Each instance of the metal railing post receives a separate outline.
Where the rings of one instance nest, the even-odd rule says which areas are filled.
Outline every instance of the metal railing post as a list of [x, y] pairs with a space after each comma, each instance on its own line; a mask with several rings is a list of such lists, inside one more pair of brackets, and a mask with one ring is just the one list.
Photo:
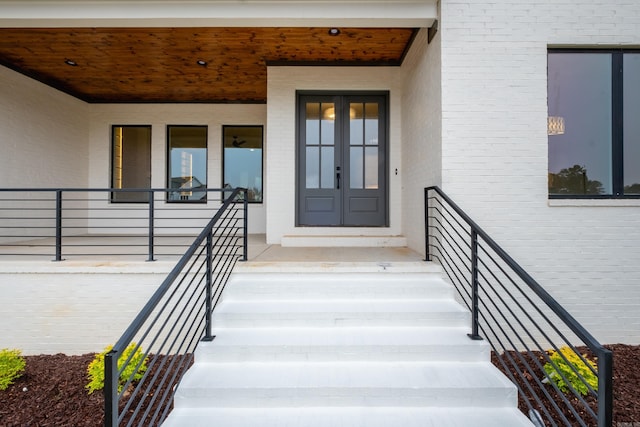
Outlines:
[[479, 310], [479, 299], [478, 292], [479, 288], [478, 273], [478, 238], [477, 231], [472, 228], [471, 233], [471, 262], [472, 284], [472, 318], [471, 333], [467, 335], [473, 340], [482, 340], [482, 338], [479, 334], [478, 322]]
[[426, 187], [424, 190], [424, 208], [425, 210], [424, 215], [425, 237], [425, 261], [431, 261], [429, 245], [429, 210], [428, 191], [429, 191]]
[[244, 212], [243, 213], [244, 217], [243, 222], [243, 252], [242, 261], [247, 261], [248, 257], [248, 192], [245, 188], [244, 192], [243, 203], [243, 208]]
[[148, 218], [149, 216], [148, 235], [148, 262], [155, 261], [154, 256], [154, 193], [151, 189], [149, 192], [149, 213]]
[[213, 245], [213, 238], [212, 236], [213, 230], [210, 230], [207, 235], [206, 240], [206, 273], [205, 281], [206, 291], [205, 295], [206, 299], [205, 306], [205, 335], [202, 339], [202, 341], [213, 341], [211, 320], [212, 312], [212, 286], [213, 282], [212, 275]]
[[56, 190], [56, 222], [55, 229], [56, 227], [55, 246], [56, 253], [55, 256], [55, 261], [62, 261], [62, 190]]
[[104, 409], [105, 413], [104, 424], [105, 427], [113, 427], [118, 425], [118, 369], [117, 365], [118, 357], [115, 350], [112, 350], [105, 355], [104, 362], [104, 367], [105, 377], [103, 393], [104, 395]]
[[613, 424], [613, 355], [611, 351], [607, 351], [598, 356], [598, 427], [611, 427]]

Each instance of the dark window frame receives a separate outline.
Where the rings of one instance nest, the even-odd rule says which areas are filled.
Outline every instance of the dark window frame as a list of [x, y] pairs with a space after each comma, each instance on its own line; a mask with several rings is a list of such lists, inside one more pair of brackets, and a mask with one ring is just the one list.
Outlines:
[[[114, 189], [114, 148], [114, 144], [115, 128], [149, 128], [149, 164], [151, 169], [152, 164], [153, 138], [153, 130], [152, 125], [142, 124], [111, 124], [110, 141], [110, 172], [108, 189]], [[150, 200], [118, 200], [114, 197], [117, 192], [110, 192], [109, 201], [111, 203], [139, 203], [148, 204]], [[149, 189], [152, 189], [151, 179]], [[150, 169], [149, 173], [151, 173]]]
[[205, 128], [205, 150], [206, 148], [205, 161], [205, 195], [204, 199], [184, 200], [172, 200], [170, 197], [171, 192], [167, 192], [165, 199], [167, 203], [188, 203], [186, 204], [195, 203], [206, 204], [208, 201], [208, 181], [209, 175], [208, 171], [209, 165], [209, 146], [208, 142], [209, 132], [209, 126], [205, 125], [189, 124], [191, 125], [181, 124], [166, 124], [166, 140], [165, 145], [166, 149], [165, 166], [165, 181], [166, 189], [172, 189], [171, 184], [171, 149], [170, 144], [171, 140], [170, 135], [170, 129], [175, 127], [180, 128]]
[[[611, 54], [611, 93], [612, 99], [611, 104], [611, 118], [612, 138], [611, 142], [612, 172], [612, 194], [597, 195], [593, 194], [580, 195], [562, 194], [548, 194], [548, 199], [640, 199], [640, 195], [636, 194], [624, 195], [624, 136], [623, 132], [624, 98], [623, 81], [624, 77], [623, 58], [625, 53], [640, 54], [640, 49], [612, 48], [548, 48], [547, 57], [552, 54], [594, 53]], [[547, 79], [547, 91], [549, 83]]]
[[246, 125], [240, 124], [238, 125], [229, 124], [225, 125], [222, 125], [221, 138], [222, 161], [221, 176], [221, 180], [223, 187], [225, 184], [225, 136], [225, 130], [228, 128], [261, 128], [261, 177], [260, 175], [261, 183], [261, 187], [262, 196], [259, 201], [252, 200], [248, 200], [248, 204], [264, 204], [264, 193], [265, 185], [264, 187], [265, 159], [265, 149], [264, 144], [265, 140], [264, 135], [264, 125], [261, 124], [257, 125]]

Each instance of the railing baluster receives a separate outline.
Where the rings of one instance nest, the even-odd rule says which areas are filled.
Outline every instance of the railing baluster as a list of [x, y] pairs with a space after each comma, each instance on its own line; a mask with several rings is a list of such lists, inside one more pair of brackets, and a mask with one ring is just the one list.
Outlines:
[[479, 333], [478, 323], [479, 299], [478, 291], [479, 293], [478, 256], [478, 236], [476, 230], [472, 228], [471, 233], [471, 271], [472, 279], [471, 277], [472, 289], [472, 321], [471, 334], [467, 335], [473, 340], [483, 340]]

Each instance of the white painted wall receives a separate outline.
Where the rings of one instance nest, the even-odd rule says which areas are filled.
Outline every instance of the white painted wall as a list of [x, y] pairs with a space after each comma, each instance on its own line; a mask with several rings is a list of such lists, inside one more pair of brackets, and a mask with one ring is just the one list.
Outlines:
[[0, 182], [2, 187], [72, 187], [83, 186], [87, 183], [89, 150], [86, 143], [89, 133], [89, 117], [87, 104], [0, 65], [0, 144], [3, 153], [0, 157]]
[[[88, 175], [88, 161], [89, 151], [86, 143], [89, 132], [87, 104], [0, 65], [0, 154], [0, 188], [48, 188], [85, 186]], [[27, 224], [34, 228], [18, 229], [1, 229], [0, 234], [7, 236], [31, 236], [54, 235], [55, 221], [41, 218], [55, 216], [55, 192], [20, 192], [14, 193], [0, 193], [0, 199], [13, 198], [31, 200], [27, 202], [3, 202], [3, 208], [14, 207], [22, 210], [18, 217], [29, 218]], [[17, 220], [2, 219], [2, 226], [13, 226], [19, 224]], [[2, 211], [2, 218], [13, 216], [16, 211]], [[1, 237], [0, 242], [6, 243], [14, 239], [9, 237]], [[75, 221], [74, 225], [82, 227], [87, 223], [82, 221]]]
[[[151, 168], [152, 188], [166, 188], [166, 162], [167, 150], [166, 125], [208, 125], [208, 187], [213, 188], [222, 188], [222, 125], [264, 125], [264, 153], [269, 151], [266, 135], [266, 105], [232, 104], [94, 104], [91, 108], [89, 147], [90, 151], [89, 170], [89, 188], [110, 188], [111, 125], [152, 125], [152, 163]], [[249, 233], [265, 234], [266, 226], [265, 212], [269, 197], [266, 191], [264, 204], [249, 204]], [[157, 207], [179, 210], [179, 205], [162, 203]], [[219, 202], [208, 202], [214, 208], [219, 206]], [[266, 157], [262, 168], [267, 169]], [[179, 215], [189, 215], [186, 211]], [[110, 206], [113, 210], [119, 207]]]
[[402, 146], [403, 166], [402, 183], [403, 201], [402, 210], [404, 231], [409, 247], [424, 254], [424, 188], [428, 185], [440, 185], [442, 164], [441, 129], [442, 114], [441, 107], [441, 63], [440, 59], [441, 39], [439, 33], [428, 45], [427, 38], [427, 30], [423, 29], [418, 34], [402, 67], [403, 73], [402, 120]]
[[466, 0], [443, 0], [441, 4], [440, 34], [442, 49], [442, 187], [557, 299], [602, 342], [640, 344], [640, 203], [636, 201], [549, 201], [547, 195], [547, 137], [546, 133], [547, 99], [546, 53], [549, 46], [640, 46], [640, 3], [626, 0], [580, 0], [561, 2], [550, 0], [527, 2], [516, 0], [497, 0], [490, 2], [477, 2]]
[[[402, 160], [401, 155], [401, 94], [402, 82], [400, 67], [268, 67], [268, 95], [267, 118], [269, 125], [267, 136], [268, 141], [266, 191], [269, 195], [269, 203], [267, 207], [267, 243], [280, 244], [283, 236], [397, 236], [402, 234], [402, 224], [401, 205], [402, 200], [401, 183]], [[296, 90], [386, 90], [390, 91], [389, 160], [389, 212], [390, 224], [389, 228], [312, 227], [295, 227], [295, 171], [296, 167], [295, 142]], [[398, 168], [398, 176], [393, 172]]]

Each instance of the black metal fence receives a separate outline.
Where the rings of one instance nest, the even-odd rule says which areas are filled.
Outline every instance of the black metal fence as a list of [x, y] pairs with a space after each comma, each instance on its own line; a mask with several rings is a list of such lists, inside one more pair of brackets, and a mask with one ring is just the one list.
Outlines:
[[182, 189], [113, 189], [59, 188], [47, 189], [0, 189], [0, 257], [15, 256], [34, 258], [43, 257], [59, 261], [64, 259], [115, 256], [130, 259], [155, 260], [157, 256], [180, 256], [220, 207], [226, 197], [232, 193], [230, 189], [197, 189], [199, 198], [195, 199], [184, 195], [195, 193]]
[[[152, 426], [161, 424], [171, 410], [175, 388], [186, 371], [192, 364], [194, 351], [199, 341], [213, 339], [210, 321], [211, 315], [219, 300], [228, 279], [237, 261], [246, 258], [246, 190], [235, 190], [216, 212], [145, 306], [105, 358], [105, 426]], [[243, 203], [236, 201], [244, 193]]]
[[[492, 348], [494, 363], [505, 372], [518, 389], [520, 408], [547, 426], [589, 426], [610, 427], [612, 423], [612, 374], [613, 356], [527, 273], [447, 196], [438, 187], [425, 188], [425, 238], [427, 259], [436, 261], [441, 265], [472, 314], [471, 339], [486, 339]], [[588, 363], [594, 359], [598, 361], [594, 364]]]

